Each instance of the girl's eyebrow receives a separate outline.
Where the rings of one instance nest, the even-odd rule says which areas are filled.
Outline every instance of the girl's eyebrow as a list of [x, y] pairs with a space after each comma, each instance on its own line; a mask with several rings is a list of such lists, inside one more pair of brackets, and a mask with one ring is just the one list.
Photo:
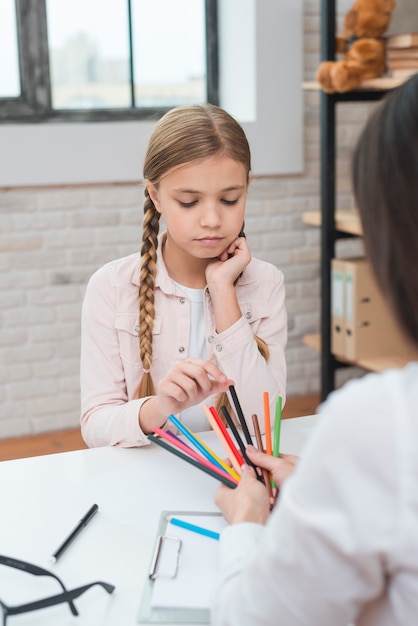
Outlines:
[[[245, 189], [245, 185], [234, 185], [220, 190], [221, 193], [229, 192], [230, 191], [238, 191], [244, 189]], [[203, 192], [202, 191], [184, 188], [179, 188], [172, 190], [175, 192], [180, 193], [178, 192], [185, 193], [196, 194], [200, 194]]]

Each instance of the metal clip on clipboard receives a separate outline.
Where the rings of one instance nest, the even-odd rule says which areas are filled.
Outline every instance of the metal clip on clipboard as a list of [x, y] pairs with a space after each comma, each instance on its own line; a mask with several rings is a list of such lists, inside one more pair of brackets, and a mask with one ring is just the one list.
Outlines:
[[167, 535], [159, 535], [157, 539], [156, 545], [151, 563], [149, 575], [149, 579], [154, 580], [157, 578], [175, 578], [177, 574], [179, 562], [179, 558], [182, 542], [180, 538]]

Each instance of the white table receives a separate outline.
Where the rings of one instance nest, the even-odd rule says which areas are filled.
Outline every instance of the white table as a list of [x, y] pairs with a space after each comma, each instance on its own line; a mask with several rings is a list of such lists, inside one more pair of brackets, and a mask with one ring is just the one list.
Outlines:
[[[8, 626], [35, 625], [132, 626], [136, 624], [142, 592], [148, 573], [161, 510], [217, 511], [214, 498], [219, 482], [155, 445], [139, 449], [98, 448], [4, 462], [0, 463], [0, 553], [35, 563], [57, 573], [69, 589], [97, 580], [103, 580], [117, 586], [111, 597], [100, 587], [92, 588], [76, 601], [80, 616], [74, 618], [65, 605], [9, 618]], [[19, 573], [19, 582], [15, 583], [12, 570], [0, 565], [0, 597], [7, 603], [14, 604], [60, 592], [52, 581]], [[283, 420], [280, 448], [282, 452], [299, 454], [318, 420], [318, 415]], [[55, 565], [49, 562], [49, 557], [94, 502], [99, 504], [99, 511]], [[198, 435], [216, 452], [225, 457], [213, 431]], [[33, 596], [28, 597], [29, 589]]]

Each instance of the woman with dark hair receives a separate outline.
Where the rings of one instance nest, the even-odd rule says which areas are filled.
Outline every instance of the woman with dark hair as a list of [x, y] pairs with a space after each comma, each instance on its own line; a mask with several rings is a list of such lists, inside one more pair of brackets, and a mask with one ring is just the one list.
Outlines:
[[[416, 626], [418, 613], [418, 358], [402, 369], [367, 375], [332, 393], [320, 408], [321, 421], [301, 460], [291, 457], [271, 458], [249, 446], [247, 452], [252, 462], [272, 472], [276, 484], [281, 486], [279, 499], [270, 515], [268, 493], [248, 466], [244, 466], [239, 486], [234, 490], [221, 486], [215, 500], [230, 524], [221, 535], [221, 570], [213, 603], [212, 624], [220, 625], [347, 626], [350, 622], [360, 626]], [[411, 352], [418, 353], [418, 75], [384, 99], [366, 126], [356, 146], [353, 162], [353, 184], [363, 226], [365, 245], [378, 282], [411, 346]]]

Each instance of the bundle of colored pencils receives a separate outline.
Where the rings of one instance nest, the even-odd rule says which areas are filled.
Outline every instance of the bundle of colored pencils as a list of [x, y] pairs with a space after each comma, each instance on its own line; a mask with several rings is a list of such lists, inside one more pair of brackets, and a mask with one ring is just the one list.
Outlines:
[[[229, 389], [240, 425], [245, 439], [245, 444], [241, 437], [235, 424], [226, 407], [222, 405], [221, 410], [226, 421], [231, 430], [237, 445], [233, 441], [219, 414], [213, 406], [208, 407], [203, 403], [202, 408], [212, 428], [226, 453], [230, 465], [223, 460], [217, 455], [187, 427], [178, 420], [174, 415], [170, 415], [168, 419], [186, 439], [188, 444], [170, 430], [164, 431], [156, 426], [148, 437], [151, 441], [220, 481], [231, 488], [235, 488], [240, 480], [241, 466], [246, 463], [252, 466], [258, 478], [265, 484], [271, 497], [274, 484], [271, 476], [267, 470], [261, 470], [252, 463], [246, 453], [246, 446], [253, 443], [249, 430], [234, 387], [230, 385]], [[276, 406], [273, 446], [272, 448], [269, 396], [266, 391], [263, 396], [264, 402], [264, 415], [266, 447], [264, 447], [257, 415], [253, 414], [252, 417], [257, 446], [260, 450], [274, 456], [279, 456], [279, 451], [282, 398], [278, 396]]]

